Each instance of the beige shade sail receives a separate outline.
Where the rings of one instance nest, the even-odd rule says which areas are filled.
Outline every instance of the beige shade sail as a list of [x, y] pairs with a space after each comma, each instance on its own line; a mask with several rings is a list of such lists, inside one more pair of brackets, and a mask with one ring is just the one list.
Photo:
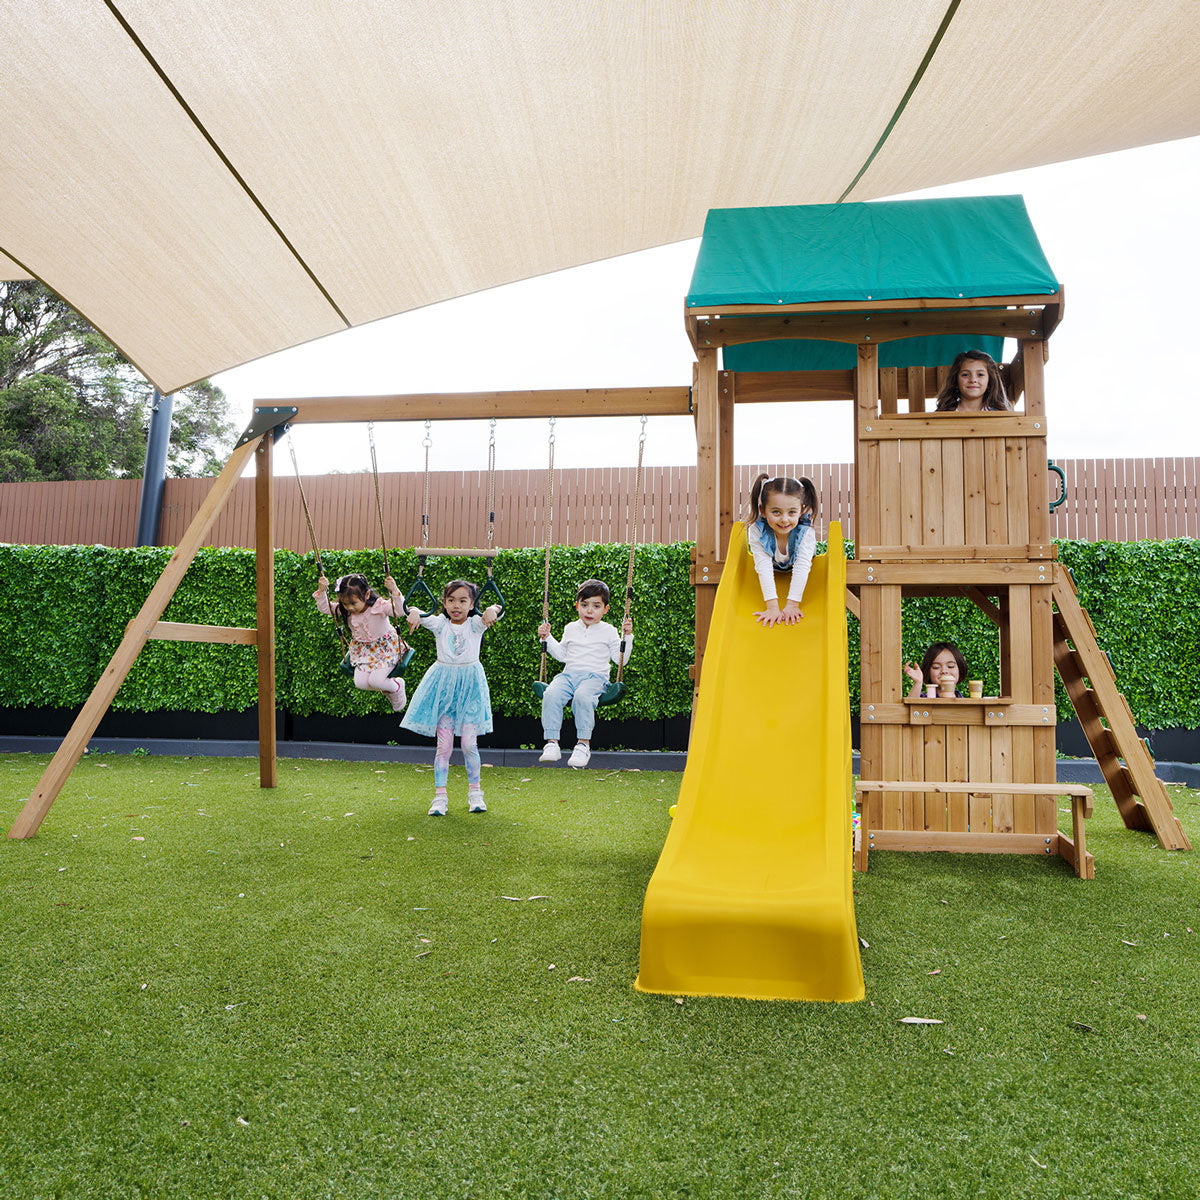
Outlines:
[[30, 274], [5, 255], [0, 254], [0, 279], [5, 281], [26, 280], [31, 278]]
[[646, 0], [639, 2], [328, 0], [0, 0], [5, 35], [0, 44], [0, 275], [34, 274], [75, 306], [165, 391], [262, 355], [364, 322], [503, 283], [698, 235], [709, 207], [865, 200], [947, 182], [1200, 133], [1200, 5], [1184, 0], [1133, 6], [1114, 0], [1054, 0], [1032, 7], [1003, 0], [804, 0]]

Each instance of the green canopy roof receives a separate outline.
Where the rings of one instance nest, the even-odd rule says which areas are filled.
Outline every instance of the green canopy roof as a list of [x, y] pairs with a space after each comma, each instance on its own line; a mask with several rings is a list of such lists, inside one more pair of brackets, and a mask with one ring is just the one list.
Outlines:
[[[720, 311], [725, 306], [993, 296], [1052, 295], [1060, 290], [1019, 195], [925, 200], [709, 210], [687, 303]], [[725, 347], [724, 366], [734, 370], [824, 369], [854, 365], [855, 349], [844, 344], [793, 340]], [[999, 359], [1002, 340], [973, 337], [914, 338], [880, 345], [882, 365], [934, 366], [950, 362], [960, 350], [980, 347]]]
[[921, 298], [944, 298], [1054, 294], [1059, 286], [1039, 244], [1021, 196], [995, 196], [924, 200], [709, 210], [687, 302], [689, 306], [753, 305]]

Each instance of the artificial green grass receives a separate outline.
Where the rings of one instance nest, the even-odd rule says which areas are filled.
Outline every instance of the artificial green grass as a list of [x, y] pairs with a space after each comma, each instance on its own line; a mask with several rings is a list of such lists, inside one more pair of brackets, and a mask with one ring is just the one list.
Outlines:
[[[1191, 1197], [1200, 1191], [1193, 1122], [1200, 1105], [1200, 898], [1196, 854], [1164, 853], [1151, 836], [1125, 831], [1103, 788], [1089, 830], [1097, 879], [1080, 883], [1061, 862], [1022, 857], [873, 854], [869, 874], [855, 878], [868, 1001], [826, 1006], [648, 996], [634, 992], [641, 900], [665, 834], [679, 776], [649, 772], [486, 769], [488, 814], [468, 816], [462, 769], [452, 770], [450, 816], [428, 819], [429, 768], [283, 760], [277, 790], [259, 791], [255, 761], [101, 756], [83, 760], [35, 839], [1, 845], [0, 890], [4, 967], [0, 991], [0, 1197], [258, 1197]], [[42, 756], [0, 755], [0, 818], [7, 827], [46, 763]], [[1200, 793], [1168, 789], [1191, 838], [1200, 836]], [[905, 1026], [902, 1016], [936, 1017], [944, 1025]]]

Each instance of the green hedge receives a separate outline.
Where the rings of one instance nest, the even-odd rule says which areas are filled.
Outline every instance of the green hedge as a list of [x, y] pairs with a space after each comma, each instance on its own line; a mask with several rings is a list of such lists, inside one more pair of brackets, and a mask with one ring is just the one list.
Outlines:
[[[110, 549], [103, 547], [0, 546], [0, 583], [10, 601], [0, 609], [0, 707], [75, 706], [83, 702], [168, 559], [170, 549]], [[640, 546], [634, 576], [635, 653], [624, 675], [630, 686], [623, 701], [608, 710], [612, 718], [656, 719], [689, 711], [695, 599], [688, 583], [689, 544]], [[312, 599], [317, 573], [312, 556], [276, 551], [277, 694], [280, 705], [298, 715], [378, 713], [379, 697], [358, 691], [337, 668], [342, 653], [328, 617], [320, 615]], [[156, 641], [147, 644], [112, 705], [127, 710], [242, 711], [257, 702], [254, 647]], [[508, 605], [504, 620], [484, 638], [483, 657], [496, 711], [507, 716], [537, 716], [539, 704], [529, 685], [537, 676], [541, 648], [535, 634], [542, 615], [543, 550], [502, 551], [494, 571]], [[202, 549], [164, 614], [164, 620], [246, 626], [255, 625], [254, 553], [248, 549]], [[556, 632], [571, 618], [576, 583], [593, 575], [610, 583], [615, 595], [610, 619], [620, 619], [628, 550], [619, 546], [552, 547], [550, 613]], [[377, 551], [327, 552], [323, 562], [329, 577], [357, 570], [382, 588], [382, 555]], [[435, 592], [452, 577], [483, 579], [478, 559], [438, 559], [426, 570], [427, 581]], [[408, 678], [417, 681], [436, 656], [432, 635], [420, 629], [411, 638], [417, 653]], [[390, 552], [391, 569], [403, 588], [416, 572], [415, 554], [409, 549]]]
[[[87, 547], [0, 546], [0, 582], [7, 602], [0, 609], [0, 707], [77, 706], [83, 702], [169, 556], [170, 550]], [[1200, 727], [1200, 541], [1180, 540], [1134, 543], [1059, 542], [1061, 560], [1070, 567], [1138, 721], [1150, 728]], [[689, 544], [640, 546], [634, 582], [635, 653], [625, 675], [631, 686], [623, 702], [607, 711], [612, 718], [661, 719], [689, 712], [695, 601], [688, 582]], [[312, 556], [276, 551], [277, 690], [281, 706], [299, 715], [378, 713], [378, 697], [358, 692], [336, 668], [341, 653], [328, 621], [310, 599], [317, 576]], [[253, 647], [154, 642], [142, 653], [113, 704], [125, 710], [242, 711], [256, 701], [255, 653]], [[485, 638], [483, 656], [497, 713], [512, 717], [537, 715], [538, 707], [528, 683], [536, 676], [540, 651], [535, 632], [541, 616], [542, 550], [502, 551], [494, 568], [508, 605], [505, 619]], [[167, 620], [232, 625], [254, 625], [254, 555], [247, 549], [206, 549], [199, 554], [164, 615]], [[905, 601], [903, 654], [918, 660], [929, 642], [949, 638], [960, 643], [974, 676], [983, 677], [988, 691], [998, 690], [998, 641], [994, 626], [967, 600], [922, 599]], [[550, 612], [556, 631], [571, 617], [574, 588], [583, 577], [599, 576], [615, 589], [611, 620], [619, 617], [627, 551], [618, 544], [552, 548]], [[327, 553], [327, 573], [362, 572], [380, 587], [383, 573], [379, 551]], [[435, 591], [452, 576], [478, 577], [478, 560], [435, 560], [426, 574]], [[412, 637], [418, 653], [408, 677], [415, 682], [434, 657], [433, 638], [422, 630]], [[390, 555], [394, 575], [403, 587], [416, 571], [413, 551], [397, 550]], [[858, 702], [858, 625], [850, 618], [851, 704]], [[1059, 717], [1072, 715], [1060, 684]]]

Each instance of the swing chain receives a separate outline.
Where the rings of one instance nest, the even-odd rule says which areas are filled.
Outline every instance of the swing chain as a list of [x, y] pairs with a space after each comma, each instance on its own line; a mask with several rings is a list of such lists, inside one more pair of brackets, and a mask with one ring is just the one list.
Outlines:
[[[287, 437], [288, 447], [296, 478], [300, 499], [313, 549], [319, 576], [324, 576], [325, 572], [309, 506], [305, 495], [293, 442], [290, 425], [284, 425], [284, 431]], [[330, 603], [330, 615], [339, 643], [344, 651], [348, 649], [348, 645], [335, 611], [335, 605]]]
[[378, 521], [385, 576], [391, 575], [382, 507], [381, 493], [377, 461], [377, 456], [373, 430], [374, 422], [368, 422], [368, 433]]
[[[490, 421], [490, 426], [488, 452], [488, 472], [487, 495], [488, 521], [487, 532], [487, 548], [492, 550], [494, 539], [495, 509], [495, 474], [496, 442], [495, 433], [497, 420], [494, 416]], [[487, 571], [489, 579], [492, 577], [493, 561], [490, 557], [487, 561]]]
[[[425, 436], [422, 442], [425, 451], [424, 464], [423, 504], [421, 536], [423, 547], [427, 547], [429, 538], [430, 498], [430, 449], [432, 445], [431, 430], [432, 421], [428, 419], [425, 422]], [[424, 565], [424, 559], [419, 557], [418, 579], [422, 576]]]
[[638, 458], [635, 478], [634, 495], [629, 505], [628, 514], [628, 531], [630, 546], [626, 580], [624, 609], [622, 623], [622, 634], [618, 657], [616, 680], [618, 684], [622, 682], [624, 665], [623, 661], [626, 642], [624, 634], [624, 623], [630, 616], [633, 591], [632, 587], [635, 561], [636, 548], [639, 538], [639, 529], [636, 519], [636, 506], [640, 498], [642, 508], [641, 533], [643, 537], [646, 523], [646, 498], [643, 482], [643, 465], [646, 436], [647, 415], [641, 416], [641, 429], [638, 447]]
[[[556, 419], [552, 416], [549, 421], [548, 456], [544, 535], [544, 579], [542, 620], [545, 624], [549, 619], [549, 604], [550, 552], [553, 512], [555, 435], [554, 430]], [[543, 640], [539, 672], [539, 683], [546, 683], [547, 661], [547, 643]]]

